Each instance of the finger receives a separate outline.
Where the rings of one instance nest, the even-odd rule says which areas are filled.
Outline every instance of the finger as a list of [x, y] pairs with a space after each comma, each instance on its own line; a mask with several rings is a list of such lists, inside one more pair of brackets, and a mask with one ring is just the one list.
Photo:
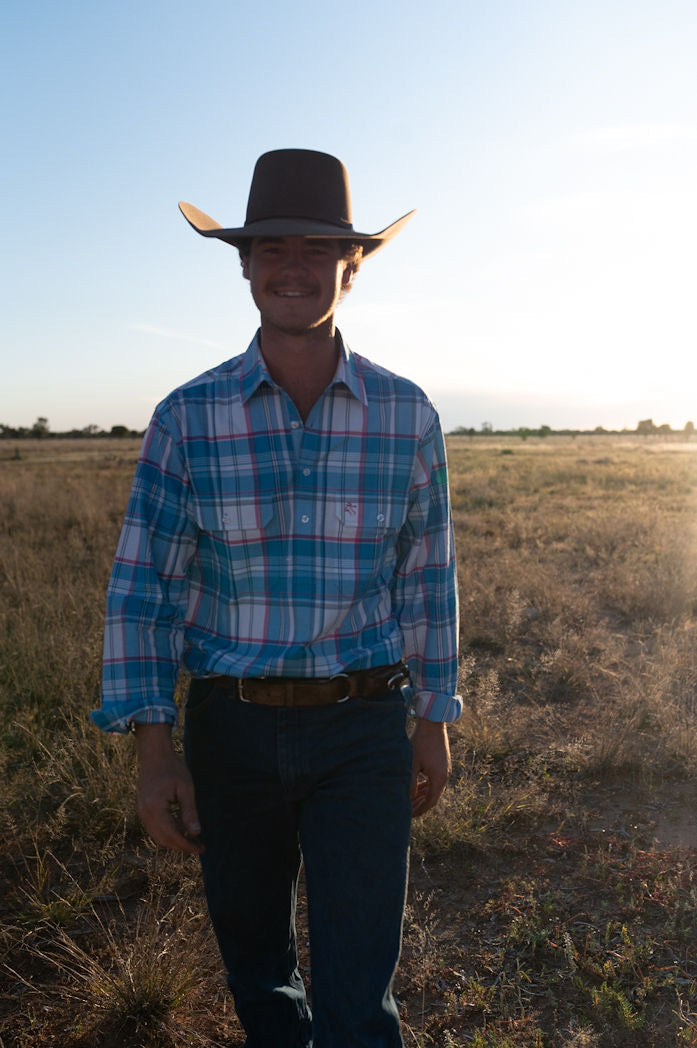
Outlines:
[[410, 797], [414, 800], [422, 794], [427, 784], [427, 777], [421, 772], [415, 769], [413, 770], [410, 792]]
[[193, 840], [187, 836], [176, 812], [168, 805], [154, 809], [152, 806], [144, 805], [139, 808], [139, 815], [146, 831], [155, 843], [171, 850], [183, 852], [189, 854], [201, 854], [204, 849], [202, 842], [192, 833]]
[[181, 823], [187, 836], [192, 837], [198, 837], [201, 831], [201, 826], [195, 802], [194, 792], [193, 788], [187, 785], [186, 787], [181, 787], [177, 790]]
[[201, 854], [204, 849], [200, 840], [190, 838], [184, 833], [177, 819], [171, 813], [167, 813], [163, 819], [158, 821], [156, 825], [150, 827], [146, 824], [146, 829], [155, 842], [171, 850], [178, 851], [188, 854]]
[[447, 780], [433, 780], [426, 777], [417, 783], [416, 789], [412, 794], [412, 809], [414, 814], [420, 816], [435, 807], [446, 789]]
[[420, 778], [415, 783], [411, 791], [412, 811], [414, 815], [422, 815], [425, 809], [424, 804], [426, 803], [429, 789], [428, 779]]
[[[194, 810], [194, 815], [189, 817], [188, 824], [184, 819], [181, 806], [170, 806], [170, 814], [174, 827], [178, 850], [185, 851], [190, 854], [202, 854], [204, 847], [199, 837], [201, 828]], [[181, 841], [185, 842], [183, 847]]]

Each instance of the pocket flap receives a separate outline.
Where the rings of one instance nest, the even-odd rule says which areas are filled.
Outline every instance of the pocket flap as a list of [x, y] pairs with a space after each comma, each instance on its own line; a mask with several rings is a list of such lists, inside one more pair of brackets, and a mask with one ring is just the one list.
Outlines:
[[352, 528], [368, 531], [398, 530], [402, 525], [406, 515], [406, 506], [395, 500], [375, 501], [353, 500], [349, 497], [335, 503], [335, 510], [337, 517], [344, 528]]
[[269, 524], [273, 516], [273, 503], [269, 501], [261, 502], [254, 500], [236, 500], [219, 505], [207, 505], [197, 504], [195, 511], [196, 522], [201, 529], [209, 532], [250, 531], [259, 531]]

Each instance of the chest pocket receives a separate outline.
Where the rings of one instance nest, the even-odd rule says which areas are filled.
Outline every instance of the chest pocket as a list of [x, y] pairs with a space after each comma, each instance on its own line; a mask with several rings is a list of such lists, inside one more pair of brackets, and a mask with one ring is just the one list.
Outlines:
[[224, 504], [197, 504], [194, 511], [196, 522], [201, 531], [225, 542], [248, 542], [265, 537], [273, 528], [275, 505], [271, 499], [263, 501], [238, 499]]
[[333, 570], [328, 573], [328, 579], [335, 579], [338, 598], [345, 602], [355, 603], [373, 593], [382, 591], [392, 577], [396, 562], [398, 533], [406, 518], [407, 503], [394, 498], [361, 500], [349, 494], [328, 503], [325, 521], [326, 531], [326, 545], [329, 555], [328, 563]]
[[198, 545], [199, 555], [197, 561], [201, 584], [207, 589], [216, 593], [219, 602], [238, 609], [255, 594], [259, 579], [265, 577], [265, 566], [270, 549], [277, 555], [278, 516], [274, 501], [267, 500], [260, 502], [251, 499], [217, 504], [198, 504], [193, 512], [199, 529]]
[[333, 501], [330, 511], [333, 518], [333, 525], [339, 538], [343, 537], [358, 540], [364, 537], [367, 541], [371, 536], [377, 539], [391, 532], [398, 532], [406, 518], [407, 504], [394, 499], [374, 500], [361, 500], [357, 497], [353, 498], [349, 495]]

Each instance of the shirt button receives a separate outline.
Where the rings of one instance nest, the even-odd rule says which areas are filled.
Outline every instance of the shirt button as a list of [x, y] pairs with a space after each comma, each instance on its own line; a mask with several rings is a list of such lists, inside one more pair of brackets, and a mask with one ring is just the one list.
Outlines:
[[310, 519], [309, 515], [306, 514], [302, 515], [301, 520], [304, 523], [308, 523]]
[[378, 514], [376, 520], [381, 523], [384, 522], [385, 518], [384, 514]]
[[295, 430], [295, 429], [299, 428], [300, 424], [297, 420], [293, 420], [291, 423], [291, 428]]
[[309, 476], [311, 472], [311, 468], [305, 467], [302, 471], [303, 476]]

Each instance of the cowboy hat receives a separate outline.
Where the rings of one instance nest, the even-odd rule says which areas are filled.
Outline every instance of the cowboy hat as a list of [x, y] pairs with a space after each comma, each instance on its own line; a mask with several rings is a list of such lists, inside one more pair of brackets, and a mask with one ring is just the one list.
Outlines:
[[362, 244], [364, 257], [377, 251], [403, 228], [415, 212], [411, 211], [378, 233], [368, 234], [355, 231], [352, 224], [350, 192], [347, 170], [337, 158], [321, 152], [299, 149], [282, 149], [264, 153], [255, 164], [244, 227], [226, 228], [189, 203], [179, 202], [179, 208], [192, 227], [203, 236], [214, 237], [236, 246], [255, 237], [277, 237], [290, 236], [343, 238]]

